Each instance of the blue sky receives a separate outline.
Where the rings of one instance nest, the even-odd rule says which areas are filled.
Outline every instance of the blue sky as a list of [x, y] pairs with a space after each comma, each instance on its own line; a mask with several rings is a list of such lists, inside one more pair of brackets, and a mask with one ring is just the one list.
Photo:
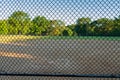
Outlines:
[[116, 16], [120, 15], [120, 0], [4, 0], [0, 1], [0, 19], [6, 19], [15, 11], [23, 11], [29, 14], [32, 19], [36, 16], [44, 16], [48, 19], [58, 19], [63, 21], [67, 24], [71, 24], [75, 23], [78, 18], [84, 17], [88, 17], [92, 19], [93, 20], [100, 18], [106, 17], [107, 18], [114, 18]]

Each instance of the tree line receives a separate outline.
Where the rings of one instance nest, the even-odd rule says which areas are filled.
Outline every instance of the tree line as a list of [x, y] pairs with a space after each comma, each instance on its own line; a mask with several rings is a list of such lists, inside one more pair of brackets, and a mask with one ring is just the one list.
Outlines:
[[0, 20], [0, 34], [3, 35], [28, 35], [45, 36], [120, 36], [120, 16], [113, 18], [115, 19], [103, 18], [93, 21], [89, 18], [78, 18], [75, 24], [68, 25], [66, 26], [64, 22], [60, 20], [49, 20], [43, 16], [38, 16], [31, 20], [28, 14], [22, 11], [18, 11], [11, 14], [11, 15], [8, 19], [4, 20]]

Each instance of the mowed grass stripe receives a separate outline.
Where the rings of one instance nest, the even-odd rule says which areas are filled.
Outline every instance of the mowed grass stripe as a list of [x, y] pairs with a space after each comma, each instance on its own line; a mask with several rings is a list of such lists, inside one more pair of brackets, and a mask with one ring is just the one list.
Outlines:
[[120, 40], [120, 37], [103, 37], [89, 36], [83, 36], [85, 37], [81, 36], [80, 37], [78, 36], [33, 36], [27, 35], [29, 36], [23, 35], [0, 35], [0, 43], [6, 43], [18, 41], [32, 40], [38, 39], [37, 40], [41, 39], [39, 40], [43, 39], [44, 40], [49, 40], [47, 39], [52, 40], [50, 39], [55, 40], [64, 40], [69, 39], [74, 40], [75, 39], [88, 40]]

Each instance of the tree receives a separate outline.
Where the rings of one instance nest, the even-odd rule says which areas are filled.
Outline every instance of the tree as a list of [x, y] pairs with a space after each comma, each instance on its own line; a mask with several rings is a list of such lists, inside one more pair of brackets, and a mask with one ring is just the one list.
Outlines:
[[7, 20], [0, 20], [0, 34], [4, 34], [2, 35], [8, 34], [8, 26], [7, 28], [8, 24], [7, 26]]
[[8, 19], [9, 27], [9, 33], [12, 34], [28, 34], [29, 33], [29, 29], [31, 25], [30, 19], [28, 14], [22, 11], [16, 11], [18, 12], [14, 12]]
[[120, 36], [120, 16], [116, 17], [118, 18], [115, 18], [114, 23], [113, 35], [116, 36]]
[[[94, 20], [91, 24], [91, 27], [89, 28], [89, 32], [91, 32], [91, 34], [101, 36], [107, 36], [111, 35], [114, 27], [114, 23], [112, 19], [104, 18], [100, 18], [102, 19], [99, 19], [95, 21]], [[90, 31], [90, 29], [91, 29], [91, 30]]]
[[62, 35], [65, 36], [72, 36], [73, 35], [73, 31], [69, 28], [67, 27], [63, 30]]
[[86, 36], [87, 34], [87, 30], [91, 21], [91, 19], [89, 18], [79, 18], [77, 21], [77, 23], [75, 29], [75, 30], [79, 37], [81, 34], [82, 36]]
[[67, 26], [72, 32], [72, 36], [77, 36], [77, 34], [75, 30], [76, 24], [72, 24]]
[[35, 17], [32, 21], [33, 25], [30, 29], [31, 30], [31, 34], [38, 35], [46, 35], [46, 31], [49, 26], [49, 19], [48, 21], [45, 17], [41, 16], [43, 17], [40, 16]]
[[50, 23], [51, 29], [52, 27], [50, 34], [52, 36], [62, 36], [62, 32], [64, 31], [66, 27], [65, 28], [65, 23], [63, 21], [59, 20], [51, 20]]
[[64, 31], [65, 27], [65, 26], [61, 27], [54, 27], [52, 31], [51, 31], [49, 35], [52, 36], [62, 36], [62, 32]]
[[92, 22], [90, 18], [78, 18], [76, 22], [76, 24], [68, 25], [66, 26], [64, 22], [60, 20], [48, 20], [46, 17], [42, 16], [38, 16], [36, 17], [31, 21], [28, 14], [22, 11], [17, 11], [10, 15], [10, 17], [8, 19], [4, 20], [0, 20], [0, 34], [11, 34], [16, 35], [20, 34], [25, 35], [34, 35], [45, 36], [43, 35], [50, 36], [120, 36], [120, 16], [116, 17], [115, 17], [114, 21], [113, 19], [105, 18], [101, 18]]

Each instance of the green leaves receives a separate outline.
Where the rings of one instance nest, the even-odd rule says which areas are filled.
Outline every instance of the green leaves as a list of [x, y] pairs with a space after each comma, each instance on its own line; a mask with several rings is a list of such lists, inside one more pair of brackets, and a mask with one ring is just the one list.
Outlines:
[[93, 21], [91, 21], [91, 19], [87, 17], [88, 18], [78, 18], [75, 24], [68, 25], [66, 26], [64, 22], [60, 20], [50, 20], [43, 16], [37, 16], [32, 20], [30, 19], [28, 14], [22, 11], [18, 11], [11, 14], [11, 16], [6, 20], [0, 20], [0, 34], [4, 34], [21, 35], [31, 35], [48, 36], [120, 36], [120, 16], [116, 17], [115, 19], [103, 18]]
[[89, 25], [90, 27], [91, 19], [89, 18], [78, 18], [77, 23], [75, 29], [76, 32], [78, 36], [87, 36], [88, 35], [87, 32]]
[[[31, 25], [30, 19], [28, 15], [28, 14], [21, 11], [16, 11], [18, 12], [14, 12], [8, 19], [9, 27], [9, 34], [28, 34], [30, 25]], [[11, 32], [11, 30], [12, 30], [12, 31]]]
[[114, 23], [113, 20], [106, 18], [102, 18], [100, 19], [99, 19], [95, 21], [94, 20], [91, 24], [91, 29], [93, 30], [92, 33], [93, 31], [95, 35], [98, 35], [103, 36], [101, 35], [107, 36], [111, 35], [111, 31], [112, 32], [114, 27]]
[[41, 35], [42, 35], [42, 32], [45, 32], [49, 26], [49, 21], [44, 17], [36, 16], [38, 17], [36, 17], [32, 20], [33, 26], [31, 27], [31, 31], [32, 33], [30, 34]]
[[4, 34], [2, 35], [8, 34], [8, 26], [7, 28], [8, 24], [7, 26], [7, 20], [1, 20], [0, 23], [0, 34]]

